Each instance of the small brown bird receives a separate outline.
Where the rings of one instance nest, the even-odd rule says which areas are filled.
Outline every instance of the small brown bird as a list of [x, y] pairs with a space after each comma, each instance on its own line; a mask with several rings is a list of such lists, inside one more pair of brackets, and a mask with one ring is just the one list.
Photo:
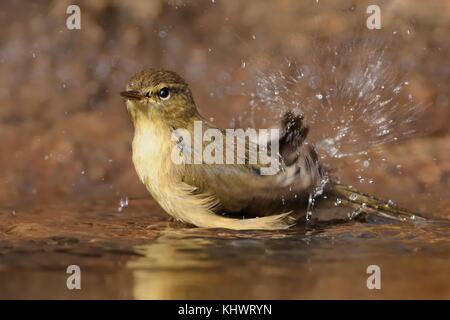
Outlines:
[[396, 218], [410, 217], [409, 212], [365, 194], [359, 193], [348, 187], [333, 183], [329, 178], [327, 172], [319, 163], [314, 147], [304, 141], [308, 133], [308, 128], [304, 126], [302, 116], [288, 112], [283, 118], [281, 133], [278, 140], [279, 152], [272, 150], [273, 142], [268, 144], [267, 152], [279, 160], [281, 170], [272, 175], [262, 175], [262, 169], [266, 166], [260, 162], [250, 163], [254, 142], [236, 136], [236, 144], [245, 148], [243, 159], [234, 158], [234, 163], [193, 163], [189, 161], [173, 162], [173, 152], [182, 152], [184, 161], [186, 156], [201, 153], [206, 144], [203, 140], [200, 144], [189, 145], [185, 139], [173, 139], [174, 133], [181, 129], [194, 135], [195, 123], [201, 123], [202, 129], [218, 129], [200, 116], [187, 83], [175, 72], [163, 70], [150, 69], [137, 73], [130, 81], [122, 95], [126, 100], [126, 104], [134, 125], [135, 132], [132, 145], [133, 153], [133, 162], [139, 177], [153, 197], [167, 213], [177, 220], [200, 227], [242, 230], [259, 229], [263, 230], [284, 229], [294, 224], [299, 218], [291, 211], [309, 207], [317, 194], [332, 194], [342, 198], [344, 203], [360, 208], [364, 212], [377, 211]]

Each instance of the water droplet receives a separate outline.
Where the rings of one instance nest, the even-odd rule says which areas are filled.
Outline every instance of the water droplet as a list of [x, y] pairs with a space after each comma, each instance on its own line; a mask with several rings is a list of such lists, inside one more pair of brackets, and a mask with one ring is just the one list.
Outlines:
[[348, 219], [351, 220], [352, 220], [359, 215], [362, 211], [363, 207], [359, 207], [349, 213], [348, 215]]
[[322, 94], [316, 94], [316, 98], [320, 100], [324, 97], [323, 96]]
[[126, 197], [121, 197], [119, 202], [119, 206], [117, 210], [120, 213], [126, 208], [128, 207], [128, 198]]
[[167, 30], [160, 30], [158, 34], [159, 37], [161, 38], [165, 38], [167, 36], [168, 32]]
[[370, 165], [370, 161], [369, 160], [365, 160], [364, 162], [363, 160], [363, 164], [364, 168], [368, 168]]
[[402, 89], [402, 88], [400, 85], [396, 87], [393, 89], [393, 91], [395, 94], [399, 94]]
[[310, 221], [312, 218], [312, 211], [310, 210], [309, 209], [306, 213], [306, 217], [305, 215], [306, 221]]

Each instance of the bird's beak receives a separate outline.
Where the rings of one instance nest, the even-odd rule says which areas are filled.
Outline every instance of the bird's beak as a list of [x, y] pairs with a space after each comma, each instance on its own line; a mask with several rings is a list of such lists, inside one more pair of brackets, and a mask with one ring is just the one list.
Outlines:
[[129, 91], [124, 91], [119, 94], [126, 99], [139, 100], [144, 97], [143, 96], [139, 91], [133, 90], [127, 90]]

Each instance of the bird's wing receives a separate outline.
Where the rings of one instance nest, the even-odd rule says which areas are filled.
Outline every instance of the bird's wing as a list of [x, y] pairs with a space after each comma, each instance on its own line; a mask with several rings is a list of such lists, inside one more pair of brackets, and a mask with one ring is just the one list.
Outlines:
[[[281, 199], [292, 197], [299, 198], [310, 194], [318, 184], [321, 178], [321, 172], [314, 149], [310, 145], [303, 144], [309, 129], [303, 126], [301, 117], [288, 113], [283, 118], [281, 136], [278, 142], [280, 151], [276, 155], [280, 164], [280, 170], [272, 175], [265, 175], [261, 173], [264, 165], [259, 162], [249, 165], [249, 161], [254, 152], [254, 142], [236, 136], [236, 144], [245, 146], [245, 153], [243, 160], [237, 155], [233, 164], [184, 164], [183, 169], [183, 182], [195, 188], [196, 192], [200, 194], [213, 194], [220, 204], [217, 208], [230, 212], [239, 212], [251, 206], [259, 205], [264, 206], [273, 211], [281, 205]], [[274, 152], [273, 143], [268, 146], [270, 152]], [[192, 147], [191, 153], [202, 152]], [[241, 162], [245, 160], [243, 164], [236, 164], [236, 160]]]

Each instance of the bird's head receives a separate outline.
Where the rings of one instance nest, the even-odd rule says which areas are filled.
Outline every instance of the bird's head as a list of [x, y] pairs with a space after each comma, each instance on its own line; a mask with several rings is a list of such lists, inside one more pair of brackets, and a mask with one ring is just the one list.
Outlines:
[[181, 125], [184, 121], [188, 121], [197, 111], [191, 92], [187, 84], [182, 77], [173, 71], [153, 69], [146, 69], [133, 76], [127, 86], [125, 91], [121, 92], [121, 96], [127, 100], [127, 107], [135, 124], [142, 119], [151, 120], [161, 120], [172, 126]]

